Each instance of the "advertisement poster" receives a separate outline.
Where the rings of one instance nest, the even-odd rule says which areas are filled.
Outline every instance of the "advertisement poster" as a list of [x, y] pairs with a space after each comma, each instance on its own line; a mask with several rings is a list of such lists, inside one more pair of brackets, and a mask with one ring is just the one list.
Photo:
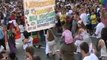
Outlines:
[[26, 30], [29, 32], [37, 31], [47, 29], [55, 26], [55, 9], [54, 8], [55, 4], [55, 0], [23, 0], [24, 6], [24, 13], [26, 18], [25, 21], [26, 26]]

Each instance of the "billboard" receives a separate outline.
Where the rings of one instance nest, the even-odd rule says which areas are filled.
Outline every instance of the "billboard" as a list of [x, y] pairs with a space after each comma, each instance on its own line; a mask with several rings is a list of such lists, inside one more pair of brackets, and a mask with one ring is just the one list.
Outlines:
[[54, 8], [55, 4], [55, 0], [25, 0], [23, 1], [24, 5], [24, 12], [26, 19], [25, 20], [26, 30], [29, 32], [42, 30], [50, 28], [55, 26], [55, 9]]

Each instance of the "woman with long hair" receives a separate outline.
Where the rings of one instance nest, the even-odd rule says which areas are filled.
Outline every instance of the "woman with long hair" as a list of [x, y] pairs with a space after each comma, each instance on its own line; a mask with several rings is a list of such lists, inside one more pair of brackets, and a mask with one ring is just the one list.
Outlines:
[[47, 31], [47, 35], [46, 39], [47, 37], [46, 42], [46, 52], [48, 58], [50, 54], [55, 55], [55, 39], [54, 35], [52, 31], [52, 29], [48, 29]]
[[107, 60], [107, 27], [106, 27], [102, 29], [101, 38], [98, 43], [98, 47], [102, 48], [100, 50], [100, 55], [102, 60]]

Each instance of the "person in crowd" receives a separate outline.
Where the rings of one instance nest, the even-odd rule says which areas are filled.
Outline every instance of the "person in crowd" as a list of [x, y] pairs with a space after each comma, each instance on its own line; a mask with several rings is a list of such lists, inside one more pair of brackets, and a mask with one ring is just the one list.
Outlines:
[[0, 24], [0, 34], [1, 32], [0, 37], [0, 45], [4, 45], [3, 46], [6, 51], [5, 40], [4, 38], [5, 38], [4, 34], [4, 30], [3, 29], [2, 24]]
[[98, 39], [101, 38], [101, 32], [102, 30], [105, 26], [103, 22], [99, 22], [96, 27], [95, 35], [97, 39], [98, 37]]
[[6, 51], [5, 41], [4, 37], [5, 39], [3, 28], [1, 22], [0, 24], [0, 34], [1, 32], [0, 37], [0, 45], [2, 45]]
[[100, 56], [101, 60], [107, 60], [107, 50], [106, 45], [103, 39], [100, 39], [98, 43], [98, 47], [100, 47]]
[[19, 35], [21, 33], [20, 41], [21, 40], [25, 39], [24, 38], [24, 35], [23, 34], [25, 30], [25, 26], [24, 28], [23, 24], [21, 24], [21, 21], [18, 25], [20, 31]]
[[16, 55], [16, 49], [17, 51], [16, 46], [15, 39], [15, 35], [14, 31], [15, 33], [14, 26], [12, 23], [9, 23], [7, 29], [8, 41], [8, 43], [10, 50], [11, 53], [15, 53]]
[[10, 18], [14, 25], [15, 27], [17, 25], [16, 20], [16, 12], [14, 12], [16, 11], [12, 12], [12, 14]]
[[88, 34], [87, 31], [83, 26], [81, 29], [80, 27], [80, 33], [83, 39], [83, 41], [88, 42], [86, 41], [90, 40], [89, 32]]
[[96, 44], [101, 37], [101, 32], [102, 30], [105, 26], [103, 22], [99, 22], [96, 27], [95, 34], [95, 36], [97, 39], [95, 44], [98, 45]]
[[[57, 21], [56, 26], [57, 28], [57, 32], [60, 33], [62, 32], [60, 19], [59, 20], [59, 16], [56, 16]], [[57, 12], [57, 14], [58, 14], [58, 13]]]
[[66, 25], [64, 25], [63, 30], [62, 37], [60, 37], [64, 39], [64, 41], [63, 45], [62, 45], [60, 50], [62, 58], [62, 60], [75, 60], [74, 55], [74, 53], [76, 49], [74, 43], [73, 44], [74, 40], [72, 34], [73, 33], [69, 30], [68, 29]]
[[83, 60], [99, 60], [95, 54], [93, 53], [89, 54], [89, 47], [88, 43], [84, 42], [80, 44], [81, 53], [83, 57]]
[[[79, 28], [77, 34], [75, 35], [75, 45], [76, 45], [77, 49], [76, 53], [78, 54], [80, 60], [81, 59], [82, 60], [81, 56], [82, 57], [80, 52], [82, 51], [80, 50], [80, 45], [82, 42], [86, 42], [90, 45], [92, 44], [90, 37], [89, 37], [89, 34], [87, 33], [87, 30], [85, 28], [81, 27], [81, 28]], [[92, 46], [91, 46], [92, 47]], [[92, 49], [92, 48], [91, 49]]]
[[77, 22], [79, 19], [79, 17], [78, 12], [75, 12], [73, 21], [72, 22], [72, 30], [71, 28], [73, 36], [75, 36], [76, 31], [77, 33], [77, 29], [78, 25]]
[[33, 42], [32, 44], [33, 38], [32, 39], [31, 34], [26, 31], [24, 31], [24, 36], [25, 38], [23, 42], [23, 49], [25, 50], [27, 47], [32, 46], [33, 46]]
[[21, 40], [21, 34], [19, 26], [17, 25], [15, 26], [14, 24], [14, 28], [15, 32], [14, 31], [15, 35], [15, 40], [17, 41]]
[[60, 21], [62, 26], [66, 23], [66, 17], [67, 17], [65, 13], [66, 10], [64, 8], [62, 12], [61, 10], [61, 15], [58, 17], [60, 17]]
[[[88, 23], [89, 22], [88, 17], [86, 13], [86, 8], [81, 8], [80, 12], [81, 10], [80, 17], [81, 21], [82, 20], [84, 25], [86, 26]], [[85, 10], [84, 11], [84, 9], [85, 9]]]
[[83, 40], [86, 41], [88, 41], [90, 38], [89, 33], [88, 33], [86, 28], [83, 23], [82, 20], [79, 20], [78, 23], [78, 31], [80, 31], [80, 35], [81, 35]]
[[[80, 47], [83, 58], [83, 60], [89, 60], [89, 55], [88, 51], [89, 53], [89, 48], [88, 44], [84, 42], [84, 43], [81, 44]], [[84, 45], [84, 46], [83, 47], [83, 45]]]
[[106, 60], [107, 58], [107, 27], [104, 27], [102, 30], [101, 34], [101, 38], [98, 43], [98, 47], [101, 49], [99, 49], [100, 55], [102, 60]]
[[75, 58], [78, 60], [82, 60], [82, 57], [80, 49], [80, 45], [83, 41], [83, 38], [81, 34], [81, 33], [80, 29], [75, 36], [74, 38], [75, 40], [75, 46], [77, 47], [76, 52], [76, 53], [78, 57], [79, 58]]
[[[95, 33], [95, 37], [98, 39], [95, 41], [95, 45], [96, 47], [98, 52], [100, 52], [98, 45], [98, 41], [103, 37], [101, 37], [102, 33], [101, 34], [102, 29], [106, 27], [106, 23], [105, 25], [106, 22], [105, 17], [106, 19], [106, 14], [105, 13], [107, 12], [104, 12], [104, 9], [101, 9], [101, 21], [97, 24]], [[100, 56], [100, 53], [98, 53], [98, 56]]]
[[94, 8], [91, 13], [90, 19], [91, 19], [92, 28], [94, 31], [97, 24], [97, 17], [95, 13], [95, 12]]
[[73, 43], [74, 41], [72, 34], [72, 33], [69, 29], [68, 25], [64, 25], [63, 28], [63, 32], [61, 38], [64, 38], [64, 42], [67, 44]]
[[33, 60], [34, 50], [34, 48], [32, 47], [27, 47], [26, 50], [26, 60]]
[[55, 37], [53, 33], [52, 29], [48, 29], [47, 31], [46, 42], [46, 53], [48, 58], [50, 54], [55, 55], [55, 43], [56, 45], [55, 41]]
[[103, 28], [101, 33], [101, 37], [104, 41], [106, 45], [106, 49], [107, 47], [107, 27], [106, 27], [104, 28]]

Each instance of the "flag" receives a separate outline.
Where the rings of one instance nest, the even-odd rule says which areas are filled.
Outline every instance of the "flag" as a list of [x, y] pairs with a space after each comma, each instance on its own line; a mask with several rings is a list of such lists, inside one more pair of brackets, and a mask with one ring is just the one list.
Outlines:
[[104, 0], [103, 3], [103, 5], [107, 12], [107, 0]]
[[107, 0], [99, 0], [99, 1], [103, 6], [106, 10], [107, 12]]

